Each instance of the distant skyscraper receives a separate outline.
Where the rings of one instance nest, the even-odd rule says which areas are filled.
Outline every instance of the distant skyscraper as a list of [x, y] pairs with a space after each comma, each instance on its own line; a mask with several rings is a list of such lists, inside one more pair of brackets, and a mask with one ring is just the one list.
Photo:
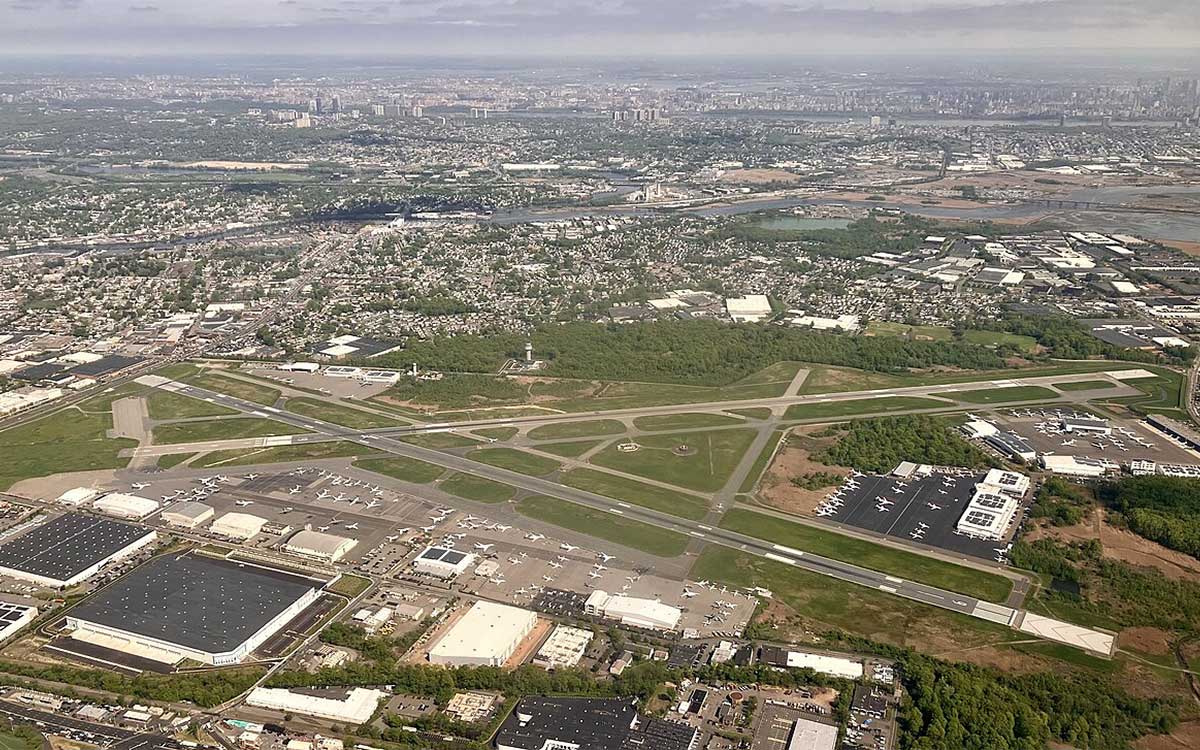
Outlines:
[[331, 111], [335, 113], [340, 113], [342, 110], [340, 95], [333, 95], [331, 102]]
[[323, 98], [319, 93], [314, 100], [314, 109], [315, 113], [319, 114], [323, 114], [325, 111], [325, 103]]
[[881, 127], [882, 121], [881, 116], [871, 116], [870, 121], [870, 127], [873, 129], [877, 129]]

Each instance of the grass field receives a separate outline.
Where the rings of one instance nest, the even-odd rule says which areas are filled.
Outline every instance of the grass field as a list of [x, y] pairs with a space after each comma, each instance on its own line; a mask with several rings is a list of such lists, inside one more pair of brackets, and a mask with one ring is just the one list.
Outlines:
[[742, 409], [735, 409], [727, 410], [731, 413], [751, 419], [763, 420], [769, 418], [771, 414], [771, 409], [764, 407], [753, 407]]
[[1011, 591], [1011, 582], [1007, 578], [917, 554], [739, 508], [727, 512], [719, 524], [723, 528], [884, 573], [993, 602], [1004, 602]]
[[1187, 421], [1189, 418], [1186, 411], [1186, 390], [1184, 386], [1184, 378], [1181, 373], [1161, 367], [1146, 366], [1142, 368], [1155, 373], [1158, 377], [1151, 379], [1138, 379], [1124, 382], [1143, 392], [1144, 396], [1122, 397], [1110, 399], [1112, 403], [1122, 404], [1139, 413], [1161, 413]]
[[233, 449], [209, 452], [191, 465], [199, 468], [221, 466], [240, 466], [310, 460], [373, 455], [375, 451], [367, 446], [347, 441], [335, 441], [318, 443], [251, 449]]
[[480, 446], [480, 441], [454, 433], [446, 432], [432, 432], [430, 433], [404, 436], [399, 438], [401, 441], [427, 448], [440, 450]]
[[1034, 351], [1037, 346], [1036, 340], [1031, 337], [1019, 335], [1011, 333], [972, 329], [964, 332], [962, 338], [965, 342], [991, 347], [1006, 345], [1012, 346], [1023, 352], [1029, 353]]
[[390, 456], [355, 461], [353, 466], [404, 481], [420, 484], [428, 484], [442, 477], [445, 473], [444, 468], [419, 460], [401, 456]]
[[802, 420], [824, 418], [835, 418], [863, 414], [887, 413], [907, 410], [941, 408], [954, 408], [953, 404], [929, 398], [902, 396], [890, 396], [886, 397], [856, 399], [798, 404], [794, 404], [786, 410], [784, 418], [790, 420]]
[[367, 429], [391, 427], [408, 423], [385, 416], [317, 399], [303, 398], [289, 398], [284, 405], [285, 410], [294, 413], [354, 429]]
[[689, 540], [682, 534], [624, 518], [614, 514], [601, 511], [554, 498], [542, 496], [530, 496], [519, 501], [516, 508], [522, 515], [661, 557], [675, 557], [684, 553]]
[[743, 421], [734, 417], [716, 414], [696, 413], [657, 415], [634, 418], [634, 424], [639, 430], [650, 431], [684, 430], [710, 427], [733, 426], [744, 424]]
[[203, 417], [226, 416], [236, 414], [235, 410], [216, 404], [193, 398], [181, 394], [156, 389], [146, 396], [147, 409], [150, 417], [155, 420], [164, 420]]
[[507, 441], [517, 434], [520, 430], [516, 427], [498, 427], [496, 428], [486, 428], [473, 431], [473, 434], [498, 441]]
[[694, 520], [702, 519], [708, 513], [709, 505], [703, 498], [643, 483], [595, 470], [581, 468], [569, 470], [560, 475], [559, 482], [564, 485], [592, 492], [635, 505]]
[[461, 473], [455, 473], [440, 482], [438, 486], [441, 490], [458, 497], [485, 503], [501, 503], [509, 500], [517, 493], [514, 487], [483, 478]]
[[967, 403], [980, 404], [1003, 403], [1019, 401], [1052, 400], [1059, 398], [1059, 394], [1050, 389], [1039, 386], [1027, 385], [1004, 388], [996, 388], [945, 392], [941, 395]]
[[585, 440], [576, 440], [576, 441], [540, 444], [536, 446], [537, 450], [568, 458], [577, 458], [604, 441], [595, 440], [591, 441]]
[[547, 404], [564, 411], [573, 412], [586, 412], [628, 408], [775, 397], [783, 394], [802, 364], [795, 362], [779, 362], [730, 385], [717, 387], [689, 386], [662, 383], [606, 382], [599, 384], [599, 389], [591, 395], [551, 402]]
[[1053, 384], [1054, 388], [1064, 392], [1106, 389], [1115, 388], [1115, 383], [1105, 380], [1088, 380], [1086, 381], [1081, 381], [1058, 383]]
[[695, 580], [706, 580], [738, 587], [762, 587], [773, 591], [774, 599], [793, 609], [797, 617], [807, 629], [817, 632], [833, 629], [892, 644], [928, 650], [931, 643], [940, 643], [955, 649], [964, 649], [1012, 640], [1011, 631], [1006, 627], [906, 599], [723, 547], [709, 546], [696, 561], [688, 578]]
[[1018, 380], [1026, 378], [1058, 376], [1143, 367], [1130, 363], [1095, 360], [1096, 361], [1064, 362], [1045, 366], [975, 371], [970, 370], [903, 375], [884, 374], [851, 368], [817, 365], [812, 366], [808, 377], [800, 389], [800, 394], [828, 393], [993, 380]]
[[218, 440], [290, 435], [306, 433], [304, 429], [266, 418], [248, 417], [240, 418], [217, 419], [205, 421], [162, 424], [153, 428], [154, 442], [158, 444], [174, 444]]
[[501, 468], [533, 476], [543, 476], [561, 468], [561, 464], [551, 459], [512, 448], [496, 447], [498, 448], [483, 448], [471, 451], [466, 454], [467, 458]]
[[[128, 465], [128, 459], [117, 455], [122, 449], [137, 447], [137, 442], [129, 439], [108, 439], [105, 433], [113, 427], [111, 412], [99, 411], [86, 413], [74, 408], [68, 408], [37, 420], [0, 432], [0, 489], [7, 489], [19, 480], [65, 472], [120, 468]], [[92, 408], [103, 407], [102, 403], [95, 403]]]
[[937, 326], [917, 326], [900, 323], [884, 321], [871, 321], [865, 331], [866, 335], [898, 337], [919, 340], [949, 341], [953, 336], [953, 331], [948, 328]]
[[263, 405], [274, 405], [280, 397], [281, 393], [278, 389], [230, 377], [211, 371], [201, 371], [200, 373], [188, 377], [183, 381], [195, 386]]
[[529, 438], [535, 440], [558, 440], [579, 437], [614, 435], [623, 434], [626, 430], [624, 424], [616, 420], [607, 419], [576, 422], [568, 422], [547, 424], [531, 429], [528, 434]]
[[186, 461], [199, 454], [195, 453], [180, 453], [176, 454], [168, 454], [159, 456], [156, 462], [156, 466], [161, 469], [170, 469]]
[[[721, 489], [754, 439], [755, 431], [746, 429], [731, 429], [715, 431], [666, 435], [642, 436], [636, 440], [641, 449], [633, 452], [621, 452], [615, 443], [595, 454], [591, 461], [601, 466], [690, 489], [705, 492], [714, 492]], [[678, 456], [676, 449], [685, 446], [691, 453]]]
[[352, 599], [366, 590], [371, 584], [371, 580], [359, 576], [347, 574], [343, 574], [336, 582], [326, 588], [326, 590], [336, 594], [340, 594]]
[[23, 726], [14, 726], [11, 731], [0, 731], [0, 750], [38, 750], [42, 745], [42, 736], [33, 727]]
[[766, 469], [771, 458], [777, 446], [785, 433], [781, 431], [775, 431], [763, 448], [738, 491], [744, 493], [751, 492]]

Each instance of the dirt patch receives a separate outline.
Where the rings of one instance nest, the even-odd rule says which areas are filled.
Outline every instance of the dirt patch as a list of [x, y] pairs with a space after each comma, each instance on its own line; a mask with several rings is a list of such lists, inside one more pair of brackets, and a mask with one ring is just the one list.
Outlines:
[[1126, 530], [1115, 528], [1102, 519], [1103, 509], [1096, 509], [1090, 518], [1081, 524], [1065, 527], [1040, 527], [1030, 532], [1025, 538], [1029, 541], [1049, 537], [1071, 542], [1099, 539], [1102, 545], [1104, 557], [1120, 560], [1135, 565], [1155, 568], [1171, 579], [1200, 581], [1200, 561], [1185, 554], [1168, 549]]
[[1188, 255], [1195, 256], [1200, 256], [1200, 242], [1194, 242], [1179, 240], [1164, 240], [1162, 244], [1175, 248]]
[[813, 459], [811, 454], [818, 452], [830, 443], [831, 439], [814, 437], [813, 433], [821, 431], [823, 427], [812, 426], [803, 428], [797, 428], [786, 436], [786, 445], [779, 450], [761, 481], [758, 496], [766, 505], [786, 512], [810, 516], [827, 495], [837, 484], [807, 490], [792, 483], [793, 478], [822, 473], [844, 477], [851, 471], [844, 467], [830, 466]]
[[1200, 721], [1192, 721], [1179, 724], [1169, 735], [1157, 735], [1144, 737], [1135, 742], [1133, 746], [1136, 750], [1193, 750], [1200, 747]]
[[98, 489], [111, 487], [115, 479], [115, 470], [99, 470], [59, 474], [22, 480], [16, 483], [8, 490], [8, 494], [50, 502], [67, 490], [78, 487], [88, 487]]
[[1171, 634], [1165, 630], [1149, 627], [1135, 627], [1122, 630], [1119, 637], [1119, 647], [1154, 656], [1167, 655], [1171, 653]]

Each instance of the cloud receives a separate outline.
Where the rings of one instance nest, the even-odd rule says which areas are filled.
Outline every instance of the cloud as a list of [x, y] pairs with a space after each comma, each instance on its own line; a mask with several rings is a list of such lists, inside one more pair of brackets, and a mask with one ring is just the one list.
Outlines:
[[254, 51], [266, 54], [291, 52], [319, 35], [323, 54], [426, 54], [593, 55], [724, 54], [795, 55], [813, 52], [865, 52], [1045, 48], [1200, 47], [1200, 19], [1195, 0], [808, 0], [374, 0], [278, 0], [273, 4], [240, 0], [152, 0], [153, 5], [133, 5], [115, 0], [15, 0], [0, 13], [0, 47], [35, 44], [106, 52], [158, 44], [164, 52]]

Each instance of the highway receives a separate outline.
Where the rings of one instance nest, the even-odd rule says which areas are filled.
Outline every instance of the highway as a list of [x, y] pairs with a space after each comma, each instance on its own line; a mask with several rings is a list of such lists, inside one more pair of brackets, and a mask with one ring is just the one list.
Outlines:
[[[262, 405], [156, 376], [145, 376], [138, 382], [222, 405], [242, 412], [264, 416], [323, 435], [352, 441], [389, 453], [425, 461], [449, 469], [487, 478], [537, 494], [547, 495], [683, 534], [698, 540], [718, 544], [812, 572], [1004, 625], [1011, 625], [1018, 610], [985, 602], [969, 596], [886, 575], [851, 564], [771, 543], [760, 539], [623, 502], [604, 496], [482, 463], [464, 457], [406, 443], [387, 433], [354, 431], [310, 417], [272, 409], [265, 411]], [[403, 429], [401, 435], [423, 431], [416, 427]]]

